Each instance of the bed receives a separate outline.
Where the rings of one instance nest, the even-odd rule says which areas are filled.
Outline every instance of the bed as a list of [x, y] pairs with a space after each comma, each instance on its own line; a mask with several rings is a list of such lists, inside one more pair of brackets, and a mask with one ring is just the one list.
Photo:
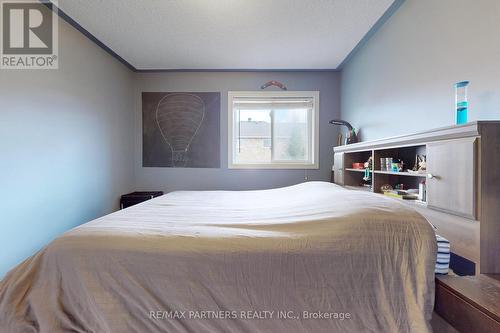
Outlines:
[[256, 191], [177, 191], [111, 214], [74, 228], [10, 271], [0, 283], [0, 332], [142, 332], [429, 332], [434, 299], [434, 269], [437, 248], [433, 228], [421, 215], [394, 200], [370, 193], [351, 191], [326, 182], [309, 182], [284, 188]]

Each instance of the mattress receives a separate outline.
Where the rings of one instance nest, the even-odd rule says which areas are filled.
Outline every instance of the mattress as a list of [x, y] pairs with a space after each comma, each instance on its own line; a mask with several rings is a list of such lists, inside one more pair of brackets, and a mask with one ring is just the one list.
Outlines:
[[0, 332], [13, 332], [229, 332], [429, 332], [434, 296], [434, 269], [437, 248], [434, 230], [420, 214], [396, 201], [371, 193], [346, 190], [336, 185], [322, 182], [309, 182], [290, 187], [258, 191], [184, 191], [174, 192], [100, 218], [70, 230], [9, 272], [0, 283]]

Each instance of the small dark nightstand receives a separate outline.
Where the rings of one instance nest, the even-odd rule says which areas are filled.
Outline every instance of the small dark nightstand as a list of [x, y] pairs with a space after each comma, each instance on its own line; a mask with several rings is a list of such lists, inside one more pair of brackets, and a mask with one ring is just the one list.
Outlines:
[[120, 205], [120, 209], [123, 209], [137, 204], [151, 199], [155, 197], [157, 197], [163, 195], [163, 191], [151, 191], [147, 192], [141, 191], [136, 191], [138, 192], [134, 192], [126, 194], [121, 196]]

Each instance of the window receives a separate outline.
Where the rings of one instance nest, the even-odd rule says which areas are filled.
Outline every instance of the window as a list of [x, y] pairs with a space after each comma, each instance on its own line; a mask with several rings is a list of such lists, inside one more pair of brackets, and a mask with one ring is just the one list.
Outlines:
[[229, 92], [228, 97], [228, 137], [229, 145], [228, 150], [229, 168], [270, 168], [293, 169], [309, 169], [318, 168], [318, 113], [319, 92], [268, 92], [259, 91], [255, 92]]

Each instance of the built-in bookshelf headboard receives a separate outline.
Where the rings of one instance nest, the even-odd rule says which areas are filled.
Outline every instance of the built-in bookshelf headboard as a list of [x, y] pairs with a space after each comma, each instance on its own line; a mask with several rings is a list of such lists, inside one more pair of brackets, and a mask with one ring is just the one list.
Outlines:
[[[478, 121], [459, 126], [453, 126], [402, 136], [335, 147], [334, 182], [352, 189], [359, 189], [382, 193], [388, 185], [421, 190], [425, 184], [426, 195], [405, 203], [412, 206], [437, 227], [437, 233], [450, 240], [453, 253], [457, 255], [455, 262], [463, 256], [465, 264], [469, 260], [476, 264], [476, 272], [500, 274], [500, 219], [500, 158], [500, 121]], [[372, 162], [368, 178], [365, 170], [357, 169], [355, 163], [367, 161], [371, 156]], [[416, 160], [420, 160], [425, 155], [424, 168], [414, 167]]]

